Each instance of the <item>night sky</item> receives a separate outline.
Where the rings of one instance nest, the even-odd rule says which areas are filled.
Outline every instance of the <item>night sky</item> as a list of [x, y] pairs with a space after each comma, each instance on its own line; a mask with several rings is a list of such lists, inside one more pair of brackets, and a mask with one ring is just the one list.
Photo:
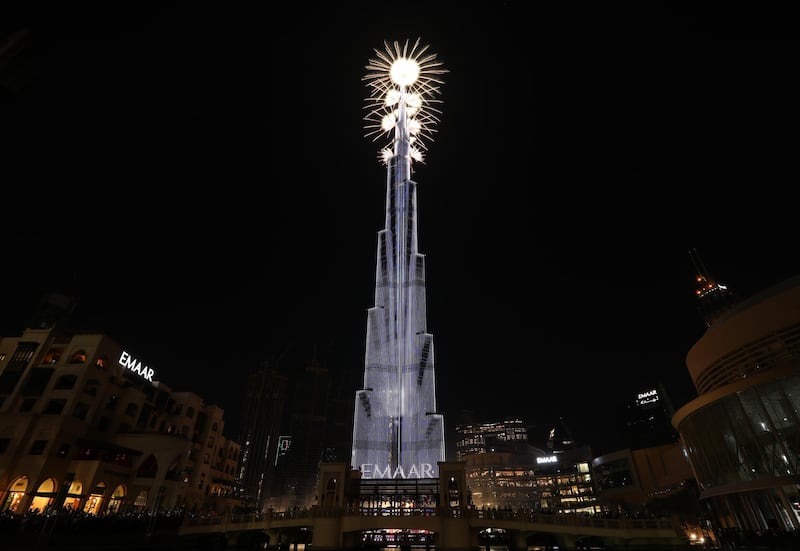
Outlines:
[[451, 418], [464, 408], [489, 421], [515, 414], [538, 426], [543, 446], [548, 428], [563, 416], [577, 441], [603, 453], [617, 449], [611, 409], [643, 388], [662, 381], [677, 408], [695, 395], [683, 361], [705, 328], [696, 308], [690, 248], [696, 248], [709, 271], [743, 297], [800, 273], [797, 250], [798, 40], [792, 17], [770, 8], [684, 7], [648, 2], [620, 6], [493, 3], [432, 9], [413, 3], [380, 12], [375, 3], [338, 9], [247, 3], [120, 3], [33, 4], [0, 18], [0, 33], [28, 30], [29, 46], [12, 62], [0, 63], [0, 214], [3, 275], [0, 296], [2, 336], [18, 336], [40, 295], [52, 291], [76, 295], [75, 326], [104, 332], [147, 361], [173, 390], [192, 390], [226, 410], [227, 434], [236, 437], [246, 374], [287, 351], [318, 359], [356, 386], [362, 377], [367, 308], [373, 304], [377, 231], [383, 226], [386, 173], [376, 156], [382, 144], [363, 137], [364, 66], [385, 41], [422, 39], [446, 66], [441, 122], [424, 164], [417, 164], [420, 247], [427, 261], [428, 330], [433, 333], [440, 411]]

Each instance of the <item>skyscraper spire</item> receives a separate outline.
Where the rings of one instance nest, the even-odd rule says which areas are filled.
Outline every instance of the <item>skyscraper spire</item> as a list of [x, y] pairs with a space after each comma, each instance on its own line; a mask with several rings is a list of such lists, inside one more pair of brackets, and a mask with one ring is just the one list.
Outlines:
[[696, 284], [697, 282], [696, 295], [699, 301], [698, 310], [702, 317], [707, 328], [711, 326], [719, 317], [722, 313], [730, 308], [734, 304], [735, 300], [733, 292], [725, 285], [713, 278], [705, 267], [699, 256], [696, 249], [691, 248], [689, 254], [696, 272]]
[[430, 138], [439, 112], [434, 106], [444, 70], [434, 54], [426, 54], [427, 47], [419, 47], [418, 39], [414, 45], [386, 42], [384, 51], [375, 50], [377, 57], [369, 62], [365, 79], [371, 92], [367, 102], [367, 136], [392, 138], [392, 147], [385, 147], [380, 156], [387, 166], [386, 215], [384, 228], [378, 232], [375, 298], [375, 305], [368, 310], [364, 381], [363, 388], [356, 393], [353, 430], [352, 465], [361, 470], [363, 478], [438, 478], [438, 462], [444, 460], [444, 420], [436, 407], [433, 336], [426, 328], [425, 256], [418, 251], [417, 214], [417, 184], [410, 179], [412, 160], [421, 161], [426, 139]]

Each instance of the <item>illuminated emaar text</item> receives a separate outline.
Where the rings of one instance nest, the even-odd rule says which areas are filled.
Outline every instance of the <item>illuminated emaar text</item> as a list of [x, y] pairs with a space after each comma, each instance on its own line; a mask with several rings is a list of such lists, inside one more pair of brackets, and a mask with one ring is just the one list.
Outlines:
[[419, 466], [412, 464], [407, 473], [404, 470], [402, 466], [398, 466], [393, 470], [389, 464], [384, 466], [380, 465], [362, 464], [360, 467], [363, 479], [368, 479], [427, 478], [435, 478], [432, 464], [422, 462]]
[[127, 352], [123, 351], [119, 359], [119, 364], [140, 376], [146, 380], [152, 383], [153, 381], [154, 370], [142, 364], [141, 361], [134, 358]]

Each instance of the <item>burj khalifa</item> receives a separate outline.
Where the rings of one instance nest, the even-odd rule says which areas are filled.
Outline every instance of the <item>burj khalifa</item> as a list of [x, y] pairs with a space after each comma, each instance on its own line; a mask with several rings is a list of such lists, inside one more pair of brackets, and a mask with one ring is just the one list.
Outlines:
[[438, 478], [438, 462], [445, 460], [444, 418], [437, 410], [433, 336], [428, 330], [426, 320], [425, 256], [418, 250], [417, 183], [411, 179], [412, 162], [421, 162], [440, 112], [436, 107], [444, 70], [440, 61], [417, 41], [414, 45], [385, 42], [385, 50], [375, 50], [378, 57], [369, 61], [364, 79], [370, 92], [366, 105], [367, 137], [386, 138], [389, 143], [379, 156], [386, 165], [385, 227], [378, 232], [374, 306], [368, 308], [363, 387], [356, 392], [352, 444], [352, 465], [361, 471], [362, 479]]

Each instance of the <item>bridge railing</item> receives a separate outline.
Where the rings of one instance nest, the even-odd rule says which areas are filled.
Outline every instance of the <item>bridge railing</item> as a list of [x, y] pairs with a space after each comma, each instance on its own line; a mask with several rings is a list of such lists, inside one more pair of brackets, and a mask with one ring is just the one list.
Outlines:
[[674, 518], [668, 518], [595, 517], [577, 513], [546, 513], [529, 510], [520, 510], [516, 511], [498, 510], [470, 509], [467, 513], [475, 518], [487, 520], [496, 520], [519, 521], [533, 523], [590, 527], [599, 528], [630, 529], [673, 529], [677, 526]]
[[676, 520], [671, 518], [633, 518], [623, 517], [617, 518], [595, 517], [574, 513], [559, 514], [520, 510], [515, 511], [466, 508], [446, 508], [419, 510], [408, 510], [396, 509], [389, 511], [378, 511], [359, 507], [323, 508], [312, 507], [308, 509], [281, 511], [269, 510], [263, 513], [238, 514], [190, 517], [184, 520], [185, 526], [236, 525], [252, 525], [258, 523], [268, 524], [283, 521], [345, 516], [441, 516], [471, 518], [487, 521], [511, 521], [581, 527], [642, 530], [651, 529], [677, 529]]

